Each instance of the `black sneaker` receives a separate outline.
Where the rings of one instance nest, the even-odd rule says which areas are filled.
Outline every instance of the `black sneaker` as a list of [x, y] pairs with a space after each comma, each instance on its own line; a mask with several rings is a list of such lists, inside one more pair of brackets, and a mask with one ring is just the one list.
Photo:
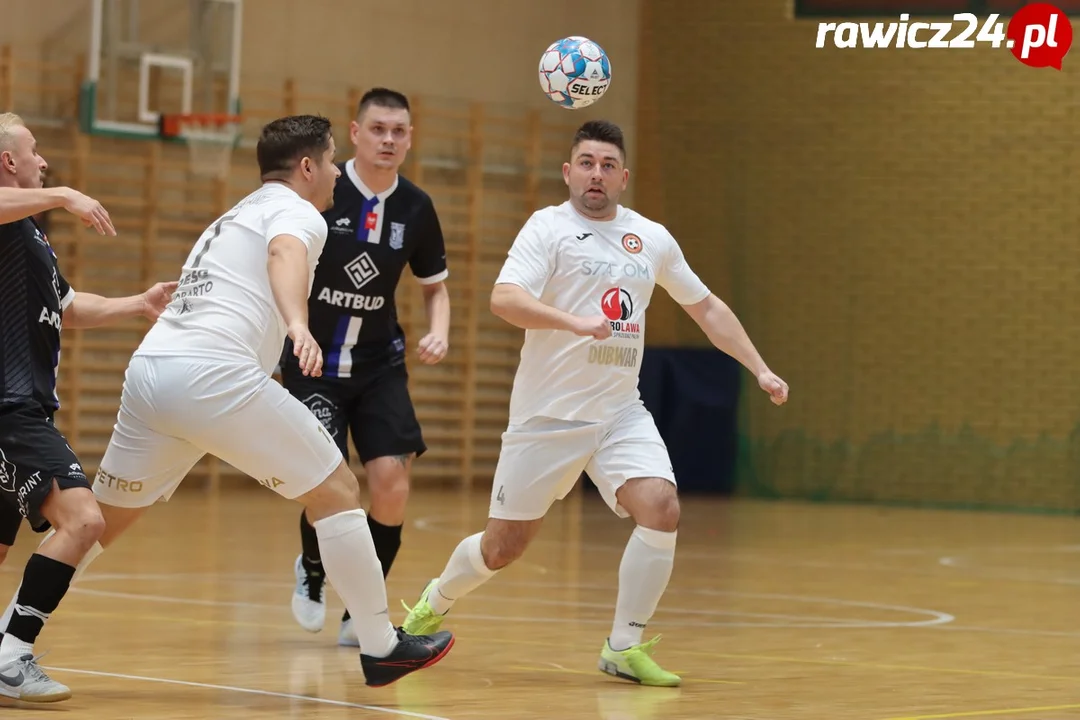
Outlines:
[[381, 658], [372, 657], [361, 653], [361, 664], [368, 686], [379, 687], [388, 685], [411, 673], [431, 666], [443, 659], [452, 647], [456, 638], [448, 631], [441, 631], [431, 635], [417, 636], [410, 635], [400, 628], [396, 628], [399, 643], [388, 656]]

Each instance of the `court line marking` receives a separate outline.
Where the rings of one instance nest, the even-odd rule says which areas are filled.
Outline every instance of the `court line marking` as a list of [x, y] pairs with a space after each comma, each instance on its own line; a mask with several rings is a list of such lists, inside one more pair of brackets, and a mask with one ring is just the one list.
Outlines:
[[[1047, 680], [1075, 682], [1075, 676], [1056, 676], [1052, 675], [930, 666], [830, 660], [763, 655], [722, 653], [693, 650], [681, 650], [682, 653], [717, 659], [748, 660], [758, 660], [775, 663], [845, 667], [856, 669], [891, 670], [910, 672], [952, 674], [1025, 680]], [[294, 625], [281, 623], [249, 622], [229, 619], [225, 620], [186, 618], [174, 615], [160, 616], [126, 613], [84, 611], [72, 609], [65, 612], [65, 616], [124, 618], [129, 622], [136, 621], [198, 625], [214, 625], [232, 627], [250, 627], [264, 629], [296, 630]], [[523, 639], [510, 640], [483, 636], [478, 642], [531, 646], [566, 650], [565, 644]], [[471, 619], [487, 623], [496, 618], [481, 615], [465, 617], [457, 614], [457, 619]]]
[[888, 718], [884, 720], [946, 720], [960, 718], [1002, 716], [1071, 710], [1080, 709], [1080, 704], [1020, 708], [974, 711], [969, 711], [953, 713], [912, 716]]
[[[688, 625], [712, 627], [773, 628], [847, 628], [872, 629], [945, 625], [954, 622], [955, 616], [945, 612], [907, 606], [823, 597], [770, 593], [750, 593], [699, 588], [690, 588], [679, 591], [683, 594], [738, 597], [761, 600], [778, 600], [795, 603], [829, 605], [853, 608], [863, 608], [931, 617], [923, 620], [896, 621], [810, 615], [799, 615], [718, 609], [710, 610], [662, 607], [659, 611], [661, 615], [766, 618], [789, 621], [785, 622], [723, 622], [695, 621], [687, 623], [665, 620], [669, 625], [682, 627]], [[70, 591], [88, 595], [212, 607], [217, 606], [256, 609], [278, 609], [278, 605], [240, 601], [209, 600], [176, 596], [109, 591], [73, 586]], [[542, 605], [610, 610], [610, 604], [581, 601], [540, 598], [527, 598], [483, 593], [476, 596], [478, 600], [507, 603], [528, 602]], [[610, 585], [583, 583], [554, 583], [506, 580], [503, 584], [521, 587], [534, 587], [559, 589], [610, 590]], [[142, 579], [138, 574], [130, 574], [124, 579], [133, 580]], [[581, 618], [581, 622], [596, 623], [599, 619]], [[152, 578], [163, 579], [161, 575], [156, 573]], [[491, 619], [491, 615], [484, 615], [481, 619]], [[535, 622], [548, 622], [547, 617]], [[218, 577], [217, 582], [230, 579]], [[459, 613], [458, 617], [470, 617]]]
[[127, 674], [49, 666], [45, 669], [53, 671], [128, 680], [166, 684], [205, 689], [249, 694], [291, 700], [300, 700], [320, 704], [357, 709], [422, 720], [451, 720], [445, 717], [414, 713], [409, 711], [386, 708], [318, 697], [264, 690], [171, 679], [132, 675]]
[[[726, 562], [812, 569], [826, 569], [949, 579], [956, 577], [950, 570], [958, 569], [937, 562], [936, 557], [927, 559], [931, 564], [923, 568], [904, 566], [892, 566], [882, 563], [840, 562], [824, 560], [785, 560], [753, 553], [732, 551], [722, 554], [722, 560]], [[969, 570], [969, 576], [976, 580], [1001, 582], [1077, 585], [1080, 581], [1070, 578], [1032, 578], [1009, 576], [979, 575]], [[412, 522], [417, 530], [443, 535], [456, 535], [455, 531], [446, 526], [441, 522], [457, 522], [453, 517], [438, 515], [420, 517]], [[1008, 547], [970, 548], [970, 552], [982, 551], [995, 552], [1080, 552], [1080, 545], [1054, 545], [1044, 547]], [[716, 559], [717, 552], [680, 547], [678, 557], [700, 559]], [[892, 553], [885, 549], [874, 549], [869, 552], [877, 554], [922, 554], [936, 556], [945, 554], [941, 549], [905, 549]], [[625, 546], [581, 542], [581, 548], [613, 552], [621, 552]], [[562, 545], [562, 540], [545, 538], [541, 536], [533, 540], [531, 544]], [[846, 549], [846, 545], [836, 545], [836, 549]], [[593, 516], [600, 517], [604, 513], [598, 512]]]

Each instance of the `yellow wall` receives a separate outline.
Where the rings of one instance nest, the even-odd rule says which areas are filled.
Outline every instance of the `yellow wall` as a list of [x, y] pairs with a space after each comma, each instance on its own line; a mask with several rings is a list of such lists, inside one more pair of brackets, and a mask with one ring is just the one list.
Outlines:
[[[744, 374], [742, 488], [749, 492], [817, 497], [1067, 508], [1080, 506], [1080, 244], [1077, 240], [1080, 152], [1075, 138], [1080, 89], [1068, 56], [1064, 72], [1026, 68], [1003, 50], [815, 50], [816, 21], [790, 19], [787, 0], [682, 0], [676, 15], [665, 0], [645, 0], [641, 50], [643, 66], [639, 145], [653, 147], [647, 172], [660, 181], [659, 190], [641, 196], [684, 244], [688, 258], [739, 314], [765, 357], [792, 386], [791, 403], [777, 410]], [[705, 342], [697, 328], [682, 319], [672, 334], [685, 345]]]

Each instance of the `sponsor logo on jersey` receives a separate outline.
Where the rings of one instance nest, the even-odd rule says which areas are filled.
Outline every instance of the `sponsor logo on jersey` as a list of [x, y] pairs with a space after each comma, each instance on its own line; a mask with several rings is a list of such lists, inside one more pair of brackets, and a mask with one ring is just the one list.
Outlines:
[[581, 273], [586, 276], [616, 279], [620, 277], [633, 278], [641, 278], [651, 281], [651, 272], [649, 267], [645, 264], [633, 261], [619, 262], [613, 262], [606, 260], [594, 259], [582, 260], [581, 267]]
[[626, 289], [615, 287], [605, 291], [601, 299], [601, 310], [610, 322], [612, 330], [612, 337], [617, 338], [636, 339], [640, 337], [641, 331], [640, 323], [629, 321], [634, 311], [634, 303], [631, 295]]
[[351, 224], [351, 218], [347, 217], [343, 217], [338, 219], [334, 224], [338, 227], [343, 227], [348, 228]]
[[20, 514], [25, 518], [29, 518], [29, 498], [31, 494], [42, 482], [41, 472], [39, 471], [30, 476], [27, 480], [18, 487], [17, 494], [17, 501]]
[[376, 295], [365, 295], [333, 290], [325, 287], [318, 293], [318, 300], [335, 307], [355, 310], [376, 311], [385, 306], [385, 297]]
[[17, 469], [15, 464], [8, 460], [2, 449], [0, 449], [0, 490], [11, 492], [16, 492], [15, 481]]
[[366, 251], [343, 267], [346, 274], [357, 289], [361, 288], [379, 275], [379, 271], [374, 262], [368, 253]]
[[404, 241], [405, 223], [391, 222], [389, 242], [390, 249], [398, 250], [402, 249]]
[[100, 484], [120, 492], [131, 493], [138, 493], [143, 491], [144, 485], [142, 481], [130, 481], [119, 478], [99, 468], [95, 477], [95, 484]]
[[622, 238], [622, 245], [626, 251], [632, 254], [639, 254], [643, 248], [643, 243], [640, 237], [632, 233], [627, 233]]
[[320, 394], [312, 394], [303, 400], [304, 404], [320, 422], [320, 429], [327, 431], [334, 437], [338, 436], [336, 430], [333, 426], [333, 418], [336, 406], [332, 401]]
[[639, 353], [638, 348], [618, 346], [593, 344], [589, 348], [588, 363], [593, 364], [623, 367], [637, 367]]
[[61, 330], [62, 326], [62, 318], [60, 314], [50, 310], [46, 307], [43, 306], [38, 320], [39, 322], [53, 326], [56, 330]]

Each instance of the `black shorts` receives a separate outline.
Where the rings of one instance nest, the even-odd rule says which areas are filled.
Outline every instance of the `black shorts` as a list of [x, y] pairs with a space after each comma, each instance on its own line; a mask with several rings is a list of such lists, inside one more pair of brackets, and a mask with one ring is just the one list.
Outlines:
[[49, 523], [40, 513], [41, 506], [51, 491], [54, 478], [60, 489], [91, 487], [78, 458], [54, 424], [52, 418], [36, 403], [0, 405], [0, 545], [13, 545], [23, 517], [27, 519], [35, 531], [43, 532], [49, 529]]
[[350, 430], [360, 459], [363, 464], [380, 457], [422, 455], [426, 448], [408, 389], [408, 375], [404, 363], [352, 368], [351, 378], [304, 377], [294, 363], [285, 363], [282, 369], [282, 385], [294, 396], [305, 404], [327, 429], [348, 462], [347, 435]]

